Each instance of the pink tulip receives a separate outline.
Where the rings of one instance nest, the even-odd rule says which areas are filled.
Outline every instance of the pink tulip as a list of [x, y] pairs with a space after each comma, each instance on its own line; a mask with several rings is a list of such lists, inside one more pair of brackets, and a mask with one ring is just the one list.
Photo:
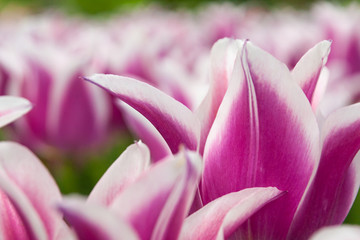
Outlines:
[[[8, 142], [0, 142], [0, 201], [1, 205], [0, 212], [0, 238], [5, 240], [18, 239], [61, 239], [71, 237], [67, 227], [58, 213], [53, 209], [53, 205], [61, 199], [61, 195], [54, 180], [38, 158], [31, 153], [28, 149], [16, 143]], [[21, 98], [8, 96], [0, 96], [0, 126], [4, 126], [27, 112], [31, 109], [31, 105], [29, 101]]]
[[65, 239], [63, 238], [71, 239], [71, 234], [60, 214], [56, 212], [54, 205], [61, 200], [61, 194], [54, 180], [38, 158], [26, 148], [16, 143], [8, 142], [0, 142], [1, 163], [0, 192], [1, 209], [0, 230], [0, 238], [5, 240], [9, 239]]
[[[159, 163], [147, 169], [150, 162], [150, 156], [149, 151], [145, 145], [140, 142], [138, 142], [128, 148], [108, 170], [100, 180], [89, 196], [87, 203], [90, 213], [94, 211], [89, 206], [95, 205], [106, 207], [110, 212], [113, 215], [129, 224], [133, 230], [140, 239], [167, 239], [171, 237], [175, 239], [180, 231], [182, 223], [187, 214], [192, 202], [200, 176], [201, 164], [199, 157], [195, 154], [184, 150], [174, 157], [170, 156]], [[86, 227], [86, 222], [94, 222], [98, 225], [100, 230], [105, 231], [101, 225], [102, 219], [91, 219], [83, 213], [87, 212], [72, 207], [72, 202], [60, 205], [60, 210], [64, 213], [65, 219], [74, 226], [79, 238], [86, 239], [81, 230], [78, 226]], [[123, 239], [127, 239], [125, 233], [117, 232], [115, 237], [110, 239], [123, 236]], [[110, 231], [106, 234], [111, 235]]]
[[103, 176], [94, 188], [86, 202], [78, 198], [68, 198], [58, 206], [67, 221], [74, 229], [79, 239], [198, 239], [213, 239], [217, 236], [221, 237], [228, 236], [250, 216], [271, 201], [284, 194], [275, 188], [260, 188], [248, 189], [222, 197], [192, 215], [187, 217], [200, 178], [201, 158], [194, 152], [181, 150], [178, 154], [162, 160], [149, 168], [150, 154], [146, 146], [139, 141], [128, 148], [114, 163]]
[[[16, 137], [20, 142], [30, 147], [34, 150], [44, 153], [48, 147], [57, 148], [63, 151], [77, 152], [90, 147], [96, 147], [104, 141], [109, 129], [109, 120], [111, 116], [110, 108], [111, 108], [109, 96], [99, 91], [89, 84], [85, 83], [80, 77], [86, 71], [84, 65], [87, 64], [88, 59], [83, 59], [66, 50], [57, 49], [51, 46], [43, 46], [41, 52], [34, 52], [31, 46], [27, 50], [18, 51], [18, 68], [13, 68], [8, 72], [11, 77], [11, 81], [6, 92], [29, 99], [34, 105], [33, 111], [15, 124], [13, 129]], [[33, 43], [35, 48], [38, 44]]]
[[239, 227], [236, 231], [236, 236], [272, 239], [305, 239], [322, 226], [340, 224], [346, 216], [355, 198], [359, 184], [356, 172], [358, 157], [354, 157], [360, 148], [360, 135], [355, 133], [360, 131], [359, 104], [338, 110], [325, 119], [325, 123], [319, 127], [311, 106], [318, 79], [329, 52], [329, 43], [325, 42], [319, 44], [307, 53], [297, 65], [300, 70], [289, 71], [286, 66], [267, 53], [248, 42], [225, 40], [216, 43], [212, 52], [211, 78], [213, 82], [207, 97], [195, 114], [178, 102], [160, 91], [148, 85], [129, 78], [110, 75], [95, 75], [87, 79], [113, 94], [143, 115], [159, 133], [153, 139], [163, 138], [171, 152], [176, 153], [181, 143], [191, 150], [203, 149], [204, 163], [204, 172], [202, 178], [200, 192], [202, 203], [207, 204], [227, 194], [248, 188], [274, 186], [287, 193], [285, 196], [267, 205], [248, 220], [250, 225]]

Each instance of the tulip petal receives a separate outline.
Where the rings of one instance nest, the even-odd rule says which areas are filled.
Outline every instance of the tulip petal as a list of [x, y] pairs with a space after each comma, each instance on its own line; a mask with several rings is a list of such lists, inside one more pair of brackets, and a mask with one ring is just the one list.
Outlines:
[[294, 213], [309, 180], [316, 161], [319, 156], [319, 132], [314, 114], [308, 101], [298, 85], [291, 78], [290, 73], [286, 66], [271, 56], [250, 43], [246, 43], [242, 54], [237, 57], [232, 78], [228, 89], [209, 134], [205, 147], [204, 156], [205, 166], [202, 181], [202, 191], [205, 204], [225, 194], [238, 191], [245, 188], [274, 186], [289, 193], [277, 201], [266, 206], [251, 222], [252, 234], [254, 238], [283, 239], [286, 235]]
[[326, 227], [321, 229], [311, 236], [310, 240], [341, 240], [339, 239], [348, 240], [358, 240], [360, 235], [360, 228], [359, 226], [345, 225], [341, 225], [343, 226], [338, 226]]
[[119, 105], [121, 109], [126, 123], [129, 128], [149, 147], [152, 161], [156, 162], [163, 159], [167, 156], [172, 154], [170, 149], [164, 139], [154, 126], [142, 115], [134, 109], [123, 102], [120, 102]]
[[[318, 84], [320, 87], [325, 84], [322, 83], [318, 83], [321, 74], [323, 68], [327, 61], [328, 56], [330, 52], [330, 48], [331, 42], [326, 40], [319, 43], [308, 51], [299, 61], [293, 69], [291, 74], [294, 79], [300, 86], [304, 92], [309, 101], [312, 102], [314, 97], [319, 98], [319, 96], [314, 96], [315, 89], [316, 89]], [[326, 81], [326, 78], [322, 78], [322, 80]]]
[[113, 201], [122, 190], [127, 186], [133, 182], [146, 170], [150, 163], [150, 155], [149, 150], [146, 145], [140, 142], [137, 142], [126, 149], [120, 156], [109, 168], [98, 182], [90, 194], [88, 198], [88, 203], [95, 203], [101, 205], [107, 206], [111, 205]]
[[355, 198], [360, 185], [360, 153], [358, 153], [360, 148], [360, 104], [350, 106], [340, 109], [334, 112], [326, 119], [322, 130], [323, 146], [320, 162], [315, 176], [295, 217], [290, 234], [290, 238], [306, 239], [317, 229], [323, 226], [338, 224], [342, 223], [350, 209]]
[[269, 187], [267, 188], [255, 188], [245, 189], [238, 192], [230, 193], [219, 198], [211, 202], [196, 212], [191, 215], [185, 220], [184, 225], [181, 231], [180, 239], [215, 239], [217, 236], [221, 239], [225, 239], [232, 235], [240, 225], [247, 221], [250, 216], [269, 202], [274, 200], [283, 193], [274, 187]]
[[[0, 165], [3, 178], [1, 188], [9, 198], [16, 208], [19, 214], [26, 223], [26, 216], [34, 216], [34, 214], [29, 214], [27, 213], [35, 210], [45, 227], [47, 236], [51, 238], [57, 235], [58, 231], [62, 230], [63, 222], [61, 218], [53, 208], [53, 205], [61, 199], [61, 194], [55, 182], [47, 170], [36, 157], [35, 155], [26, 148], [16, 143], [8, 142], [0, 142]], [[14, 186], [15, 187], [10, 187], [9, 183]]]
[[34, 144], [31, 140], [36, 138], [40, 138], [42, 140], [47, 139], [47, 125], [49, 109], [49, 102], [50, 94], [49, 94], [53, 81], [53, 77], [49, 71], [41, 64], [39, 62], [32, 59], [28, 60], [29, 67], [28, 71], [23, 73], [22, 80], [20, 84], [19, 91], [20, 96], [24, 97], [34, 104], [34, 108], [27, 115], [25, 119], [29, 129], [24, 128], [29, 132], [27, 138], [32, 139], [28, 141], [26, 138], [26, 144]]
[[1, 96], [0, 99], [0, 127], [2, 127], [15, 120], [25, 114], [32, 108], [32, 104], [27, 100], [23, 98], [10, 96]]
[[203, 153], [205, 142], [209, 132], [217, 113], [218, 109], [227, 89], [229, 80], [233, 69], [234, 62], [237, 52], [241, 50], [243, 42], [239, 40], [237, 41], [225, 38], [217, 41], [214, 45], [211, 50], [210, 83], [211, 84], [208, 93], [199, 107], [196, 112], [196, 113], [199, 118], [202, 125], [200, 147], [200, 153]]
[[121, 218], [131, 222], [132, 226], [136, 229], [141, 239], [175, 239], [179, 233], [182, 223], [187, 215], [194, 197], [200, 176], [201, 160], [197, 154], [184, 151], [180, 151], [175, 157], [175, 159], [171, 156], [159, 162], [133, 184], [125, 189], [114, 201], [111, 207]]
[[177, 153], [181, 144], [185, 144], [186, 147], [191, 150], [196, 150], [197, 148], [200, 136], [200, 123], [192, 112], [183, 105], [159, 90], [143, 82], [135, 80], [130, 78], [112, 75], [96, 74], [86, 79], [89, 81], [105, 89], [138, 111], [151, 122], [164, 138], [173, 153]]
[[2, 191], [0, 191], [0, 195], [1, 207], [0, 211], [1, 215], [0, 234], [0, 238], [5, 240], [18, 239], [36, 239], [43, 240], [47, 239], [47, 235], [45, 227], [41, 220], [39, 215], [36, 211], [27, 197], [16, 184], [13, 183], [10, 179], [3, 175], [3, 171], [1, 169], [0, 183], [0, 187]]
[[[95, 105], [92, 101], [93, 96], [90, 93], [90, 86], [79, 78], [79, 74], [74, 74], [65, 89], [61, 100], [58, 112], [58, 117], [54, 122], [56, 123], [51, 130], [53, 130], [53, 140], [56, 146], [59, 146], [65, 149], [77, 150], [80, 146], [90, 146], [100, 139], [101, 133], [105, 129], [99, 129], [100, 124], [97, 121]], [[108, 105], [104, 104], [101, 108], [106, 109]], [[99, 101], [103, 98], [99, 97], [97, 101]]]
[[69, 197], [61, 202], [58, 207], [63, 214], [65, 219], [72, 227], [75, 231], [79, 240], [103, 240], [139, 239], [135, 231], [126, 223], [117, 217], [109, 210], [101, 206], [86, 203], [85, 200], [81, 199], [78, 197]]

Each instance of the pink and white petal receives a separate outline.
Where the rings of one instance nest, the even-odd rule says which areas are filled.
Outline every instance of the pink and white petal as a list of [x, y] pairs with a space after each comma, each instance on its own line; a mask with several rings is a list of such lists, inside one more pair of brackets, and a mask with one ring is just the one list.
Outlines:
[[163, 159], [167, 156], [172, 154], [170, 149], [165, 140], [154, 126], [142, 115], [134, 109], [125, 103], [120, 101], [119, 106], [121, 109], [127, 126], [149, 147], [152, 161], [156, 162]]
[[96, 74], [85, 79], [105, 89], [135, 109], [151, 122], [160, 133], [168, 144], [172, 152], [173, 153], [177, 153], [180, 145], [184, 144], [189, 150], [196, 150], [199, 144], [200, 132], [200, 123], [194, 114], [182, 104], [159, 90], [143, 82], [134, 79], [108, 74]]
[[63, 239], [70, 240], [77, 240], [76, 235], [72, 229], [71, 230], [67, 223], [66, 224], [64, 220], [62, 226], [59, 227], [59, 230], [58, 230], [56, 235], [54, 236], [54, 240], [65, 240]]
[[54, 180], [38, 158], [30, 151], [26, 148], [16, 143], [10, 142], [0, 142], [0, 167], [3, 176], [12, 181], [10, 182], [17, 187], [31, 204], [39, 216], [45, 227], [48, 238], [52, 238], [56, 235], [58, 230], [62, 227], [63, 222], [60, 215], [55, 211], [53, 207], [61, 198], [60, 192]]
[[0, 127], [2, 127], [12, 122], [18, 118], [25, 114], [32, 108], [32, 104], [27, 100], [23, 98], [11, 96], [0, 96]]
[[178, 235], [183, 221], [187, 215], [194, 197], [200, 176], [201, 160], [199, 156], [181, 150], [175, 157], [171, 156], [157, 163], [146, 173], [133, 184], [127, 188], [116, 198], [110, 208], [116, 212], [118, 216], [130, 222], [137, 231], [141, 239], [166, 239], [171, 238], [175, 239]]
[[2, 206], [0, 211], [1, 215], [0, 228], [0, 234], [1, 239], [8, 240], [15, 239], [44, 240], [49, 239], [44, 225], [39, 215], [28, 198], [16, 184], [12, 182], [12, 180], [8, 178], [5, 172], [1, 168], [0, 173], [0, 194]]
[[[91, 94], [88, 83], [79, 78], [80, 73], [74, 73], [74, 75], [70, 77], [71, 79], [66, 87], [63, 98], [60, 101], [60, 105], [58, 111], [58, 119], [56, 119], [57, 125], [52, 128], [52, 140], [55, 145], [67, 150], [78, 150], [85, 146], [90, 146], [96, 143], [101, 139], [102, 135], [101, 135], [104, 130], [100, 131], [96, 116], [98, 114], [95, 110], [92, 98], [95, 98]], [[107, 109], [107, 104], [102, 107]]]
[[126, 187], [132, 183], [149, 167], [150, 163], [150, 154], [149, 150], [146, 145], [139, 141], [129, 146], [120, 156], [108, 169], [101, 178], [95, 186], [91, 192], [87, 200], [90, 203], [106, 206], [110, 206], [114, 200], [124, 189]]
[[298, 62], [294, 68], [291, 73], [294, 80], [299, 84], [309, 101], [312, 103], [314, 95], [314, 93], [318, 83], [320, 75], [325, 64], [326, 64], [327, 60], [330, 50], [331, 42], [326, 40], [319, 43], [309, 50]]
[[[49, 113], [50, 105], [48, 100], [50, 97], [50, 90], [52, 86], [54, 80], [51, 72], [38, 62], [32, 59], [28, 59], [27, 64], [27, 71], [23, 73], [19, 79], [22, 79], [19, 81], [14, 81], [15, 89], [19, 92], [15, 93], [27, 99], [34, 104], [34, 109], [26, 115], [25, 122], [22, 127], [21, 131], [25, 130], [28, 134], [30, 139], [38, 138], [43, 139], [47, 139], [47, 122], [49, 118]], [[30, 145], [34, 145], [33, 141], [30, 140], [25, 143], [29, 143]], [[19, 86], [15, 85], [19, 84]]]
[[239, 40], [236, 41], [228, 38], [224, 38], [216, 42], [212, 48], [211, 52], [210, 75], [210, 87], [208, 92], [206, 96], [199, 107], [196, 112], [197, 115], [200, 120], [202, 129], [201, 129], [200, 152], [202, 155], [206, 139], [216, 116], [218, 109], [228, 87], [228, 83], [233, 69], [235, 59], [237, 54], [242, 49], [243, 42]]
[[360, 227], [355, 225], [340, 225], [342, 226], [337, 226], [325, 227], [321, 229], [311, 236], [310, 240], [358, 240], [360, 235]]
[[10, 239], [14, 239], [18, 236], [22, 236], [22, 239], [27, 239], [27, 232], [25, 227], [21, 219], [14, 206], [6, 195], [6, 194], [1, 191], [0, 192], [0, 207], [1, 205], [0, 212], [0, 239], [4, 239], [5, 240]]
[[267, 53], [249, 43], [246, 43], [242, 54], [237, 57], [232, 78], [228, 89], [209, 134], [205, 147], [204, 156], [205, 165], [202, 181], [202, 191], [205, 204], [225, 194], [252, 187], [259, 187], [276, 186], [280, 189], [289, 192], [284, 197], [275, 202], [268, 205], [251, 219], [251, 233], [254, 238], [266, 236], [270, 239], [283, 239], [286, 235], [297, 206], [307, 185], [319, 155], [319, 131], [314, 114], [308, 101], [298, 85], [291, 78], [290, 73], [286, 66]]
[[132, 227], [124, 221], [120, 219], [108, 209], [99, 205], [86, 203], [85, 199], [73, 196], [67, 198], [60, 203], [59, 202], [58, 208], [63, 214], [65, 219], [74, 230], [79, 240], [117, 240], [126, 239], [132, 240], [139, 239], [136, 233]]
[[241, 225], [248, 220], [249, 217], [269, 202], [280, 196], [283, 192], [273, 187], [266, 188], [251, 188], [227, 194], [211, 202], [193, 214], [186, 218], [181, 232], [180, 239], [225, 239], [231, 236], [237, 229]]
[[327, 87], [330, 75], [329, 70], [327, 67], [323, 67], [322, 71], [321, 72], [316, 86], [312, 97], [311, 104], [312, 108], [315, 113], [318, 113], [318, 107], [320, 103], [324, 98], [324, 96], [326, 92]]
[[343, 222], [351, 207], [358, 191], [360, 184], [360, 152], [360, 103], [339, 109], [328, 116], [324, 124], [322, 131], [322, 139], [323, 145], [321, 159], [315, 175], [308, 190], [305, 194], [304, 198], [297, 212], [292, 225], [290, 234], [290, 238], [306, 239], [317, 229], [324, 226], [339, 224]]
[[167, 200], [157, 221], [157, 223], [152, 235], [152, 239], [171, 239], [179, 234], [184, 220], [188, 215], [193, 202], [196, 195], [201, 174], [201, 167], [202, 159], [198, 153], [189, 151], [183, 151], [184, 156], [178, 156], [186, 159], [186, 172], [181, 177], [178, 181]]

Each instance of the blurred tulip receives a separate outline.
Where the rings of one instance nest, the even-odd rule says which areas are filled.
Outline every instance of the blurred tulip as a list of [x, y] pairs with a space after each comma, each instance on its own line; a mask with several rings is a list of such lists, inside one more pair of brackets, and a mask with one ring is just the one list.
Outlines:
[[[61, 194], [55, 182], [41, 162], [27, 149], [16, 143], [8, 142], [0, 142], [0, 200], [1, 204], [0, 215], [0, 238], [5, 240], [16, 239], [62, 239], [70, 236], [69, 230], [59, 214], [53, 208], [53, 204], [61, 200]], [[27, 112], [31, 109], [31, 105], [29, 101], [21, 98], [8, 96], [0, 96], [0, 126], [4, 126]]]
[[0, 238], [5, 240], [16, 239], [71, 239], [71, 235], [70, 231], [60, 215], [54, 210], [54, 205], [61, 200], [61, 194], [55, 182], [47, 170], [42, 164], [39, 159], [24, 147], [16, 143], [8, 142], [0, 142], [1, 165], [0, 190], [1, 213], [0, 224]]
[[36, 53], [31, 49], [27, 51], [17, 53], [22, 57], [19, 63], [23, 68], [9, 73], [11, 80], [8, 92], [14, 95], [25, 97], [31, 101], [34, 105], [33, 111], [20, 121], [15, 124], [14, 131], [18, 140], [23, 143], [42, 153], [49, 147], [55, 147], [65, 151], [76, 152], [96, 146], [103, 142], [109, 130], [109, 120], [111, 116], [110, 107], [110, 97], [99, 91], [92, 86], [86, 83], [80, 78], [86, 71], [83, 65], [87, 64], [88, 59], [76, 58], [76, 55], [57, 49], [50, 47], [43, 47], [42, 52]]

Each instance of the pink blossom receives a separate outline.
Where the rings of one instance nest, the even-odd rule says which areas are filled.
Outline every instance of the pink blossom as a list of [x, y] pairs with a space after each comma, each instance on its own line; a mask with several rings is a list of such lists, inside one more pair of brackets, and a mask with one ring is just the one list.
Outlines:
[[95, 75], [87, 79], [107, 90], [136, 110], [146, 118], [159, 133], [147, 137], [160, 144], [157, 148], [168, 149], [175, 154], [181, 144], [192, 150], [200, 150], [204, 158], [204, 170], [200, 187], [200, 203], [207, 204], [227, 194], [248, 188], [273, 186], [288, 193], [284, 196], [266, 206], [248, 220], [251, 227], [243, 226], [234, 230], [236, 235], [270, 239], [307, 238], [317, 229], [323, 226], [339, 224], [344, 220], [355, 198], [359, 185], [357, 173], [357, 153], [360, 148], [360, 135], [352, 133], [360, 131], [359, 104], [340, 109], [327, 117], [324, 123], [319, 126], [311, 105], [316, 86], [327, 57], [330, 43], [324, 42], [317, 45], [306, 54], [291, 73], [287, 67], [272, 56], [249, 42], [235, 41], [225, 39], [216, 43], [212, 51], [212, 64], [210, 69], [212, 82], [208, 96], [195, 114], [183, 105], [160, 91], [148, 85], [129, 78], [111, 75]]

